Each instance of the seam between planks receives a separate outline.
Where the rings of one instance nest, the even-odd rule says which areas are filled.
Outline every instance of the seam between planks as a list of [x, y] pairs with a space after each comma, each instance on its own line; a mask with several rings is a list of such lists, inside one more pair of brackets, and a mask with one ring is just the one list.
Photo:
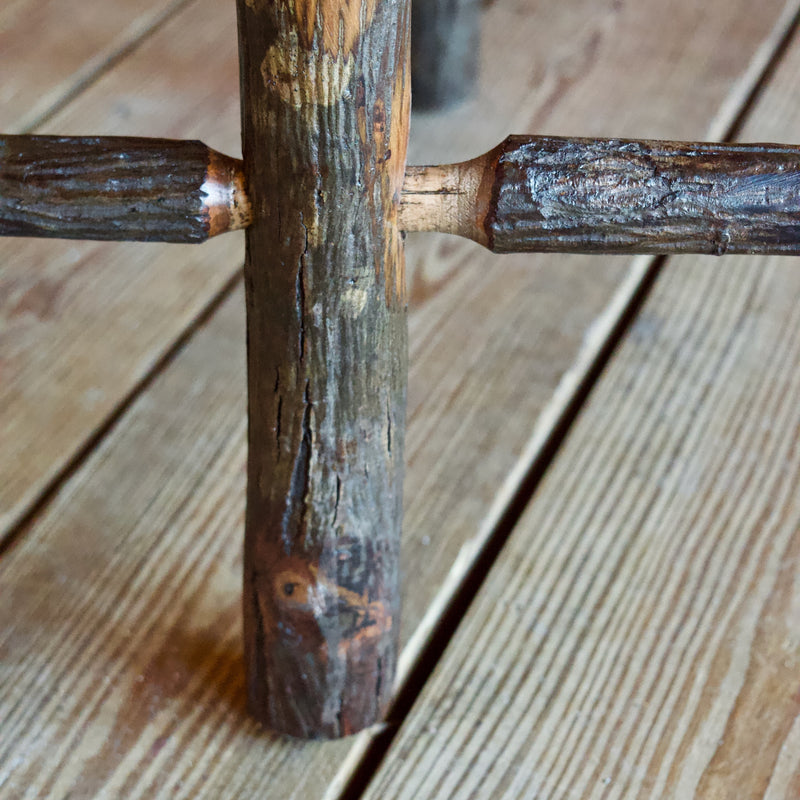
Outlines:
[[204, 327], [224, 303], [234, 292], [242, 279], [242, 271], [238, 268], [219, 292], [213, 295], [195, 317], [169, 345], [155, 361], [151, 369], [144, 373], [108, 415], [87, 437], [83, 443], [44, 487], [0, 540], [0, 559], [23, 540], [25, 534], [71, 476], [77, 472], [98, 444], [111, 433], [137, 399], [179, 355], [198, 330]]
[[[164, 349], [151, 366], [109, 412], [107, 416], [93, 429], [88, 431], [83, 441], [65, 460], [62, 466], [27, 502], [23, 503], [15, 517], [0, 534], [0, 557], [14, 546], [24, 535], [31, 523], [64, 483], [79, 467], [97, 443], [109, 432], [135, 399], [168, 364], [186, 343], [196, 329], [202, 326], [233, 291], [240, 274], [238, 270], [208, 301], [171, 342], [167, 342]], [[164, 7], [135, 21], [123, 33], [118, 39], [98, 53], [69, 77], [70, 85], [62, 86], [51, 92], [9, 130], [14, 133], [29, 134], [44, 125], [135, 52], [177, 15], [197, 0], [173, 0]]]
[[70, 77], [70, 85], [57, 88], [42, 99], [6, 133], [30, 133], [45, 124], [136, 50], [147, 40], [156, 33], [176, 15], [196, 0], [173, 0], [165, 7], [136, 21], [126, 30], [122, 36], [85, 63]]
[[[633, 259], [626, 278], [601, 316], [594, 322], [572, 367], [563, 376], [550, 401], [543, 410], [519, 461], [509, 474], [476, 537], [464, 545], [445, 582], [400, 657], [394, 698], [384, 725], [361, 734], [325, 795], [325, 800], [354, 800], [362, 796], [403, 722], [445, 650], [472, 601], [523, 512], [615, 350], [631, 326], [668, 259], [662, 256], [641, 256]], [[736, 138], [800, 28], [800, 2], [789, 0], [771, 33], [757, 50], [740, 79], [736, 81], [709, 126], [707, 139], [728, 142]]]

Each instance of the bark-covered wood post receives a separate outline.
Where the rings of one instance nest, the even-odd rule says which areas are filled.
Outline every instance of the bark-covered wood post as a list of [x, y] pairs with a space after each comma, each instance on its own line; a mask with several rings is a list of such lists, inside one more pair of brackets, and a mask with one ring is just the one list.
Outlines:
[[412, 27], [412, 83], [415, 109], [433, 110], [442, 109], [460, 102], [471, 93], [476, 83], [479, 71], [481, 0], [413, 0]]
[[334, 737], [350, 734], [380, 719], [391, 692], [397, 655], [399, 623], [398, 555], [402, 508], [403, 453], [407, 372], [407, 323], [402, 243], [396, 222], [404, 174], [410, 101], [408, 74], [409, 10], [407, 0], [237, 0], [240, 37], [244, 161], [254, 220], [247, 233], [246, 282], [248, 349], [249, 452], [244, 579], [245, 647], [250, 712], [274, 730], [299, 737]]

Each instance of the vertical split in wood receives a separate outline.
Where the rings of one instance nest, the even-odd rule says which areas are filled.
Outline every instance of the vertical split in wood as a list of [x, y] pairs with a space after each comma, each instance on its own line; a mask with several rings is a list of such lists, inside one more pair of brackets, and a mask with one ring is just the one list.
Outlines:
[[476, 83], [479, 69], [481, 2], [477, 0], [413, 0], [412, 27], [412, 76], [414, 108], [425, 110], [443, 109], [461, 101], [471, 93]]
[[402, 508], [403, 451], [407, 373], [407, 331], [404, 265], [397, 215], [404, 172], [410, 102], [407, 76], [409, 16], [407, 0], [237, 0], [240, 33], [244, 160], [255, 221], [247, 231], [246, 277], [250, 422], [245, 557], [244, 614], [249, 706], [254, 716], [276, 731], [299, 737], [333, 737], [351, 734], [379, 720], [392, 690], [397, 654], [399, 623], [398, 555]]

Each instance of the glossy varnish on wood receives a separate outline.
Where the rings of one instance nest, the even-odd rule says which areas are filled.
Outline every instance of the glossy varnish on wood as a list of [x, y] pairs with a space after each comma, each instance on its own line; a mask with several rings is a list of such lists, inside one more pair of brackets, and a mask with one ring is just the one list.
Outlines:
[[795, 254], [800, 252], [800, 146], [766, 144], [726, 144], [511, 136], [491, 152], [466, 163], [428, 167], [410, 167], [404, 187], [400, 225], [405, 229], [449, 232], [471, 238], [494, 252], [571, 252], [664, 254], [687, 253], [726, 253]]
[[[800, 248], [800, 147], [769, 144], [723, 144], [512, 136], [488, 154], [463, 164], [407, 168], [397, 220], [400, 230], [450, 232], [471, 238], [497, 253], [530, 252], [584, 252], [622, 254], [725, 253], [795, 254]], [[215, 235], [247, 227], [253, 219], [241, 161], [216, 153], [200, 142], [119, 137], [81, 138], [0, 136], [0, 235], [86, 239], [200, 243]]]
[[353, 733], [379, 720], [392, 690], [398, 653], [400, 604], [398, 563], [401, 525], [407, 364], [407, 332], [404, 262], [396, 219], [404, 171], [410, 107], [407, 75], [409, 4], [404, 0], [266, 2], [239, 0], [245, 171], [255, 218], [247, 233], [246, 281], [248, 326], [249, 439], [244, 608], [248, 693], [251, 713], [277, 731], [303, 737], [333, 737]]

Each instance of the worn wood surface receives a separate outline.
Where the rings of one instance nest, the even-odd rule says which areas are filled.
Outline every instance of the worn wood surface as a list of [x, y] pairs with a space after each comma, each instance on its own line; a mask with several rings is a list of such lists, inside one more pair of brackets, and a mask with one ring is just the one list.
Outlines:
[[401, 238], [396, 222], [405, 166], [410, 108], [410, 80], [407, 74], [411, 1], [297, 2], [293, 5], [238, 0], [244, 163], [255, 218], [247, 233], [246, 277], [249, 437], [243, 609], [249, 710], [274, 731], [308, 739], [349, 735], [380, 721], [392, 692], [398, 655], [400, 604], [399, 571], [406, 400], [408, 374], [405, 275]]
[[[555, 797], [795, 798], [800, 791], [800, 466], [798, 393], [800, 272], [796, 260], [752, 257], [719, 262], [694, 257], [668, 260], [652, 294], [598, 385], [405, 724], [365, 796], [369, 798]], [[800, 126], [800, 111], [793, 99], [800, 60], [800, 41], [796, 41], [741, 135], [790, 140]]]
[[144, 0], [134, 3], [124, 0], [109, 0], [101, 4], [90, 4], [83, 0], [6, 0], [0, 7], [0, 130], [9, 133], [21, 133], [38, 124], [110, 68], [127, 53], [191, 0]]
[[[0, 425], [9, 434], [0, 438], [0, 538], [6, 537], [168, 352], [176, 340], [235, 275], [241, 264], [241, 241], [218, 240], [176, 260], [171, 247], [0, 241], [0, 306], [2, 361]], [[682, 8], [676, 28], [668, 11], [644, 6], [621, 10], [612, 3], [557, 8], [542, 0], [520, 14], [516, 7], [502, 3], [487, 11], [485, 30], [487, 86], [504, 86], [504, 92], [486, 91], [447, 116], [447, 125], [436, 115], [416, 119], [414, 130], [421, 147], [413, 161], [430, 163], [466, 159], [492, 147], [510, 131], [557, 130], [564, 133], [702, 138], [705, 123], [727, 96], [720, 120], [735, 114], [745, 89], [774, 45], [770, 27], [780, 10], [777, 0], [757, 16], [734, 4], [722, 15], [710, 7]], [[239, 143], [235, 9], [206, 0], [196, 0], [42, 128], [42, 133], [155, 135], [201, 139], [219, 151], [236, 155]], [[417, 305], [445, 290], [456, 269], [476, 258], [473, 245], [432, 239], [416, 242], [407, 258], [410, 300]], [[21, 52], [16, 69], [35, 70], [36, 46]], [[623, 265], [594, 265], [591, 274], [616, 279]], [[455, 382], [460, 361], [445, 357], [439, 369], [453, 370]], [[649, 20], [675, 32], [675, 38], [657, 36]], [[631, 62], [651, 65], [631, 75]], [[666, 102], [653, 103], [655, 85]], [[547, 280], [560, 284], [554, 267]], [[483, 275], [480, 262], [474, 262], [474, 275]]]
[[444, 109], [458, 103], [475, 90], [481, 63], [481, 21], [482, 3], [478, 0], [412, 0], [412, 24], [411, 57], [414, 108], [420, 110]]
[[[321, 797], [349, 772], [351, 742], [300, 744], [272, 738], [246, 721], [239, 640], [240, 538], [244, 504], [244, 334], [242, 298], [234, 296], [146, 391], [0, 564], [0, 586], [9, 603], [0, 610], [1, 702], [8, 735], [0, 762], [0, 778], [9, 794], [52, 788], [51, 795], [119, 797], [248, 795]], [[495, 260], [470, 243], [408, 237], [412, 301], [406, 521], [402, 555], [406, 576], [402, 633], [407, 661], [412, 659], [518, 481], [527, 435], [542, 438], [579, 376], [594, 337], [583, 338], [626, 272], [624, 260], [537, 257], [507, 256], [498, 281]], [[490, 78], [512, 71], [506, 92], [477, 99], [490, 114], [476, 117], [470, 103], [436, 121], [415, 121], [416, 161], [442, 161], [484, 153], [510, 129], [701, 138], [712, 114], [756, 50], [761, 53], [781, 8], [773, 2], [752, 16], [747, 3], [681, 4], [680, 14], [662, 4], [532, 3], [523, 16], [514, 4], [499, 2], [488, 10], [487, 40], [503, 60], [488, 65]], [[166, 63], [165, 50], [154, 50], [137, 67], [159, 100], [141, 99], [138, 73], [122, 73], [118, 87], [130, 133], [151, 133], [161, 124], [166, 135], [204, 136], [203, 130], [177, 131], [180, 121], [214, 130], [208, 143], [227, 152], [222, 120], [196, 121], [191, 81], [184, 90], [193, 102], [179, 108], [158, 73], [145, 72], [150, 61]], [[128, 298], [123, 317], [133, 357], [111, 340], [104, 343], [124, 364], [107, 364], [102, 386], [114, 387], [110, 372], [130, 365], [150, 329], [149, 346], [165, 332], [148, 306], [190, 291], [189, 271], [165, 285], [183, 267], [172, 258], [125, 295], [143, 264], [114, 264], [123, 273], [113, 288]], [[115, 298], [109, 291], [75, 314], [74, 328], [66, 327], [67, 304], [40, 337], [56, 342], [72, 332], [84, 345], [115, 329], [101, 304]], [[195, 35], [214, 51], [221, 10], [217, 5], [195, 29], [188, 18], [161, 46]], [[106, 291], [98, 277], [118, 276], [84, 266], [67, 285]], [[202, 68], [179, 47], [169, 58], [180, 75]], [[60, 354], [77, 371], [86, 366], [67, 349]], [[743, 93], [734, 87], [726, 106], [735, 109]], [[217, 69], [206, 76], [213, 86], [223, 78]], [[79, 337], [97, 314], [90, 339]], [[642, 69], [623, 68], [638, 56]], [[178, 116], [166, 125], [167, 106]], [[31, 454], [17, 462], [31, 469]], [[82, 106], [84, 119], [97, 112]]]
[[[4, 539], [78, 453], [119, 408], [192, 323], [241, 270], [244, 238], [233, 234], [181, 252], [171, 245], [69, 243], [14, 239], [0, 239], [0, 449], [0, 540]], [[41, 133], [77, 136], [84, 134], [158, 136], [201, 139], [216, 150], [233, 155], [240, 153], [240, 137], [235, 9], [209, 0], [197, 0], [43, 127]], [[29, 58], [40, 58], [35, 44], [29, 45]], [[84, 9], [77, 18], [94, 12]]]
[[0, 136], [0, 236], [148, 242], [201, 243], [213, 236], [246, 227], [252, 219], [240, 161], [211, 150], [203, 142], [129, 137]]
[[400, 223], [404, 230], [442, 231], [469, 237], [496, 253], [527, 252], [572, 252], [662, 254], [797, 254], [800, 250], [800, 151], [797, 145], [689, 143], [643, 140], [510, 136], [495, 149], [466, 163], [410, 168], [404, 184]]

